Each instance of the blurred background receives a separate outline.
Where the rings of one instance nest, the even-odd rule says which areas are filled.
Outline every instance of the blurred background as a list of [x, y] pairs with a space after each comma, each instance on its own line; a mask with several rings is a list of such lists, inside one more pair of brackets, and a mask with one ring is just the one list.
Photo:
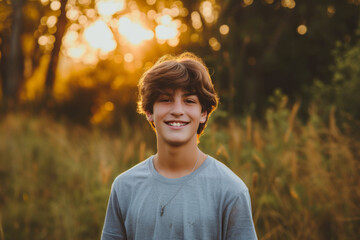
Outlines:
[[179, 54], [185, 51], [193, 52], [203, 59], [207, 65], [220, 98], [219, 108], [212, 116], [200, 143], [200, 148], [226, 164], [245, 181], [251, 193], [254, 222], [260, 239], [359, 239], [360, 232], [360, 105], [360, 0], [354, 0], [136, 0], [0, 0], [0, 239], [99, 239], [111, 184], [115, 176], [156, 152], [155, 136], [144, 117], [136, 113], [137, 83], [143, 72], [164, 54]]

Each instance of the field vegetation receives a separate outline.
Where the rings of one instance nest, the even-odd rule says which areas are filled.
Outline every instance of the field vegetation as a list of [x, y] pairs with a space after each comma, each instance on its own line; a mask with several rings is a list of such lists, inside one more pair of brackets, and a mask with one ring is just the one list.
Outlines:
[[[200, 141], [200, 148], [225, 163], [242, 178], [249, 188], [252, 199], [253, 216], [259, 239], [356, 239], [360, 234], [360, 189], [358, 185], [360, 177], [360, 141], [354, 137], [350, 128], [339, 128], [336, 119], [336, 108], [332, 109], [326, 121], [319, 117], [316, 105], [309, 108], [309, 117], [306, 121], [300, 120], [297, 114], [302, 105], [298, 102], [289, 107], [286, 96], [280, 96], [277, 105], [268, 109], [262, 121], [255, 120], [250, 116], [239, 118], [228, 118], [225, 112], [216, 111]], [[90, 129], [55, 120], [46, 115], [33, 116], [22, 113], [8, 113], [0, 119], [0, 239], [98, 239], [100, 235], [112, 180], [117, 175], [155, 152], [155, 137], [144, 118], [144, 123], [135, 126], [123, 121], [119, 121], [120, 131], [115, 134], [94, 128]]]

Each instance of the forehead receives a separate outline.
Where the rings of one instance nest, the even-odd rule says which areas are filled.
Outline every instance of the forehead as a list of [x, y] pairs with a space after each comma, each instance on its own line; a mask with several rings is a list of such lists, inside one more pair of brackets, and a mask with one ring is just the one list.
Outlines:
[[186, 96], [197, 95], [195, 91], [188, 90], [179, 88], [180, 89], [165, 89], [160, 92], [160, 95], [174, 96], [177, 95]]

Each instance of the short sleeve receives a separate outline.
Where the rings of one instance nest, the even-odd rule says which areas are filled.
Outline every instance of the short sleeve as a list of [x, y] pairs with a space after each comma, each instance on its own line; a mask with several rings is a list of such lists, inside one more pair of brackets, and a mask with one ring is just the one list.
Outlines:
[[119, 200], [113, 184], [108, 203], [103, 229], [101, 237], [101, 240], [120, 240], [127, 239], [126, 234], [126, 232], [123, 219], [121, 213], [119, 204]]
[[226, 217], [228, 215], [227, 224], [225, 239], [230, 240], [256, 240], [257, 238], [255, 229], [252, 217], [251, 204], [250, 195], [247, 189], [240, 193], [238, 197], [234, 200], [232, 205], [227, 211]]

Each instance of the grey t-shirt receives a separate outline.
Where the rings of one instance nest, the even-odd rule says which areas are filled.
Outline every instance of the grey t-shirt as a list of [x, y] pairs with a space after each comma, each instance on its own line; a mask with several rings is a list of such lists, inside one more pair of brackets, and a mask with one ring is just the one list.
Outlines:
[[[252, 240], [257, 238], [252, 218], [250, 196], [247, 188], [243, 181], [226, 166], [212, 157], [208, 156], [205, 161], [197, 170], [186, 176], [174, 179], [165, 178], [155, 170], [152, 156], [130, 169], [119, 175], [113, 182], [101, 238], [102, 240], [119, 239], [196, 239], [237, 239]], [[166, 205], [162, 217], [161, 215], [161, 205]]]

